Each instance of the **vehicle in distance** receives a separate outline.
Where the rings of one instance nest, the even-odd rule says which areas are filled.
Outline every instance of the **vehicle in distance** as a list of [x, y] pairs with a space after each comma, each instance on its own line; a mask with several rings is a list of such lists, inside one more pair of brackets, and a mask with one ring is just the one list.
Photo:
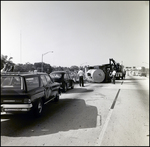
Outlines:
[[145, 76], [146, 77], [147, 76], [146, 72], [141, 72], [140, 71], [139, 76]]
[[59, 82], [61, 84], [60, 87], [62, 92], [66, 92], [67, 90], [71, 88], [72, 90], [74, 87], [74, 80], [71, 78], [69, 73], [65, 71], [54, 71], [50, 73], [51, 78], [56, 82]]
[[26, 112], [33, 111], [35, 116], [41, 116], [41, 115], [43, 111], [44, 105], [51, 101], [51, 100], [58, 101], [61, 93], [60, 90], [60, 84], [56, 82], [53, 81], [49, 75], [50, 74], [44, 73], [12, 73], [8, 72], [6, 73], [1, 73], [1, 112], [9, 113]]

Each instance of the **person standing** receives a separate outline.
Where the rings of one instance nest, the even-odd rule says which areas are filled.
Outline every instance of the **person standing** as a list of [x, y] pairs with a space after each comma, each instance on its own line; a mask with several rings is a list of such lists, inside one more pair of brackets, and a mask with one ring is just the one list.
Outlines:
[[114, 69], [113, 69], [112, 76], [112, 80], [115, 85], [116, 74], [116, 70]]
[[84, 81], [83, 76], [84, 78], [84, 73], [82, 69], [80, 67], [80, 70], [78, 72], [79, 80], [79, 84], [81, 88], [81, 86], [84, 87]]

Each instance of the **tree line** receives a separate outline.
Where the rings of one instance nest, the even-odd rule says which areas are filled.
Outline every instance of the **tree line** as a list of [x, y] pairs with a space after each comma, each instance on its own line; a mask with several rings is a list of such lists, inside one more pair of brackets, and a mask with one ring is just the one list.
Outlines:
[[[13, 57], [9, 57], [6, 55], [1, 55], [1, 70], [5, 68], [6, 64], [7, 66], [8, 71], [15, 72], [27, 72], [37, 70], [39, 72], [41, 72], [42, 66], [42, 62], [37, 62], [33, 64], [32, 64], [28, 62], [24, 64], [19, 63], [17, 64], [16, 64], [12, 61]], [[82, 68], [84, 67], [79, 67], [75, 65], [74, 65], [70, 67], [54, 66], [49, 65], [51, 64], [45, 63], [43, 61], [43, 72], [51, 73], [53, 71], [63, 70], [66, 71], [77, 71], [80, 69], [78, 68]]]

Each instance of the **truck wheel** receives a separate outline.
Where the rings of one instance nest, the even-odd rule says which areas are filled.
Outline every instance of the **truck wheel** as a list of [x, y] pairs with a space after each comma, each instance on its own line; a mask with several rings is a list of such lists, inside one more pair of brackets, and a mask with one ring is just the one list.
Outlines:
[[34, 111], [34, 112], [37, 117], [41, 116], [41, 115], [43, 111], [43, 101], [41, 100], [39, 100], [37, 105]]
[[55, 102], [58, 102], [59, 100], [59, 94], [56, 94], [55, 98], [54, 99]]

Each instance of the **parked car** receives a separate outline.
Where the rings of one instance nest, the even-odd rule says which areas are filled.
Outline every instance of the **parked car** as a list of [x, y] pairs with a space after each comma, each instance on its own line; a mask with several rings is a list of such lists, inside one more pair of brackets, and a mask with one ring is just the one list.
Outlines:
[[146, 77], [147, 76], [146, 72], [142, 72], [141, 71], [140, 76], [142, 76]]
[[73, 89], [74, 87], [74, 80], [71, 78], [69, 73], [65, 71], [54, 71], [50, 73], [51, 78], [56, 82], [59, 82], [61, 84], [60, 87], [62, 92], [66, 92], [69, 88]]
[[60, 84], [56, 82], [53, 82], [53, 81], [49, 75], [50, 74], [44, 73], [17, 73], [13, 72], [13, 73], [8, 72], [6, 73], [1, 73], [1, 112], [11, 113], [22, 112], [26, 112], [33, 111], [36, 116], [41, 116], [43, 109], [44, 105], [51, 101], [51, 100], [58, 101], [59, 101], [59, 97], [61, 93], [60, 90]]

